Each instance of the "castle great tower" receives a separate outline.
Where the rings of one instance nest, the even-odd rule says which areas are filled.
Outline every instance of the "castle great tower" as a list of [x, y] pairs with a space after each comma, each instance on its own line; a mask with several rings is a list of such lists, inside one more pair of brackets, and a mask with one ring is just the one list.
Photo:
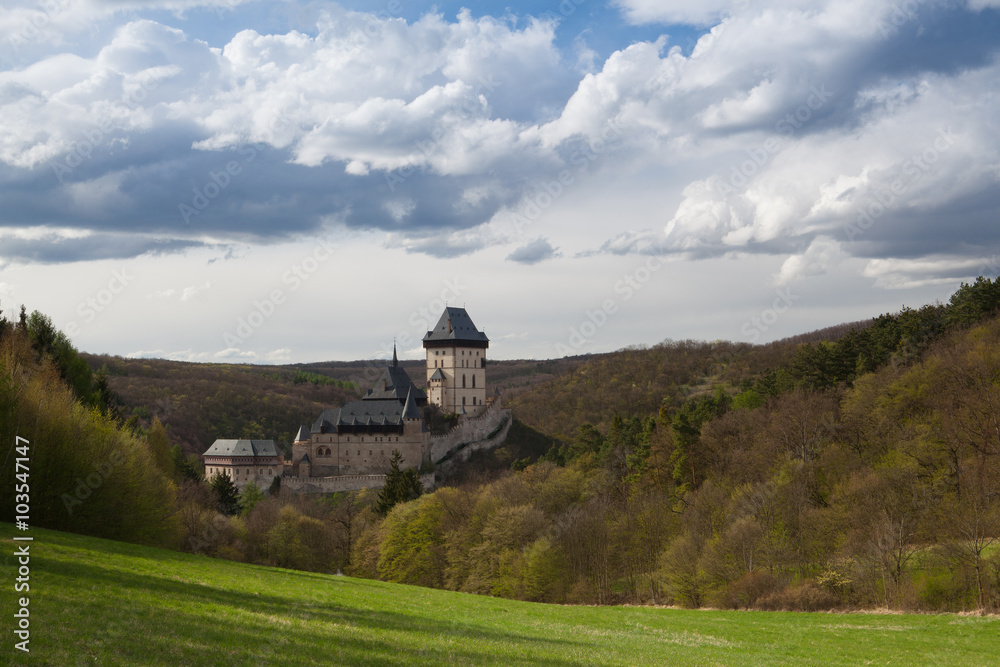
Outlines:
[[433, 330], [427, 332], [422, 342], [427, 354], [427, 392], [428, 402], [435, 404], [445, 413], [476, 415], [486, 408], [486, 383], [485, 379], [486, 357], [489, 341], [485, 333], [479, 331], [464, 308], [447, 307]]

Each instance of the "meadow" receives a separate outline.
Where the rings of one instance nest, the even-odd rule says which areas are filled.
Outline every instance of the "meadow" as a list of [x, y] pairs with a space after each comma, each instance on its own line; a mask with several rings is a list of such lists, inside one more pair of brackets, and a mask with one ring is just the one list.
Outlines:
[[851, 614], [691, 610], [665, 608], [564, 606], [522, 602], [361, 579], [263, 567], [41, 529], [31, 529], [30, 655], [14, 650], [12, 610], [15, 606], [13, 525], [0, 523], [3, 547], [4, 662], [15, 665], [428, 665], [451, 664], [562, 665], [989, 665], [1000, 655], [1000, 618], [956, 615]]

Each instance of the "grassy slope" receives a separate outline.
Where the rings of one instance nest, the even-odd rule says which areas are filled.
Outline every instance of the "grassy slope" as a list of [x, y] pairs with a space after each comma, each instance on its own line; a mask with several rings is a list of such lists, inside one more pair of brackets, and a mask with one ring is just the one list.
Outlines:
[[31, 655], [13, 651], [9, 610], [13, 609], [12, 525], [0, 524], [8, 582], [3, 584], [3, 661], [18, 665], [151, 664], [231, 665], [392, 664], [457, 664], [484, 663], [570, 665], [688, 664], [693, 665], [893, 664], [994, 665], [1000, 648], [1000, 619], [952, 616], [791, 614], [787, 613], [691, 611], [666, 609], [569, 607], [534, 604], [370, 581], [253, 566], [55, 532], [32, 529]]

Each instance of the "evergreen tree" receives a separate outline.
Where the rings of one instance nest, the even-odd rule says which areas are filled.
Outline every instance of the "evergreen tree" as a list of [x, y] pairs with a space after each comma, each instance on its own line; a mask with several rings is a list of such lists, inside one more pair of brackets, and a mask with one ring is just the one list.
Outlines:
[[210, 484], [217, 497], [219, 511], [226, 515], [231, 516], [238, 514], [241, 508], [240, 493], [231, 478], [227, 475], [220, 473], [216, 473], [212, 478]]
[[94, 383], [93, 400], [97, 408], [105, 415], [121, 423], [123, 422], [123, 416], [119, 407], [120, 401], [119, 396], [111, 389], [109, 379], [105, 367], [98, 371]]
[[263, 492], [255, 483], [251, 481], [244, 488], [240, 496], [240, 500], [242, 505], [241, 514], [246, 517], [251, 513], [255, 505], [260, 501], [265, 499]]
[[165, 473], [168, 477], [173, 478], [175, 474], [175, 466], [173, 453], [166, 430], [158, 418], [154, 418], [153, 422], [147, 435], [147, 443], [151, 453], [158, 468]]
[[403, 457], [398, 450], [394, 450], [390, 463], [390, 469], [387, 475], [385, 484], [377, 499], [376, 508], [379, 513], [384, 516], [397, 504], [418, 498], [424, 492], [417, 471], [412, 468], [402, 472], [399, 467]]
[[268, 490], [268, 495], [272, 497], [279, 495], [281, 486], [281, 476], [275, 476]]
[[200, 481], [202, 476], [190, 458], [185, 456], [182, 449], [179, 445], [175, 445], [171, 448], [170, 453], [173, 463], [176, 478], [180, 480], [187, 479], [194, 481]]

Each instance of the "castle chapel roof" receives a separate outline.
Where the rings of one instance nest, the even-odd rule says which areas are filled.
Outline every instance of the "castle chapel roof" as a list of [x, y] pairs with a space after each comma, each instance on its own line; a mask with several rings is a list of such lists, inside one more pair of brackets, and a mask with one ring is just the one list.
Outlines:
[[371, 389], [364, 395], [362, 400], [382, 400], [395, 399], [401, 403], [405, 402], [407, 395], [412, 391], [417, 405], [422, 406], [427, 405], [427, 397], [424, 391], [415, 386], [411, 379], [404, 369], [399, 365], [394, 346], [392, 363], [384, 370]]
[[397, 400], [390, 399], [386, 400], [369, 400], [348, 402], [343, 407], [324, 410], [312, 427], [312, 433], [352, 432], [360, 431], [371, 432], [394, 431], [403, 425], [404, 406]]
[[415, 385], [407, 373], [399, 364], [394, 347], [393, 359], [376, 382], [373, 388], [368, 390], [361, 400], [345, 403], [342, 408], [325, 409], [311, 427], [312, 434], [335, 433], [374, 433], [397, 432], [403, 427], [404, 419], [422, 419], [418, 407], [427, 405], [427, 394]]

